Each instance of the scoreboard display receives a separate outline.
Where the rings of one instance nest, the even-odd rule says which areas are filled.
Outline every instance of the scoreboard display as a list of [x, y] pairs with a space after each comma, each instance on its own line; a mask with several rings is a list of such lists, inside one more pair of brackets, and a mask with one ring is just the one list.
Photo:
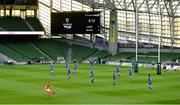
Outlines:
[[38, 0], [0, 0], [0, 5], [26, 5], [33, 6], [33, 5], [37, 6], [38, 4]]
[[100, 12], [96, 12], [92, 11], [94, 12], [67, 12], [55, 13], [51, 13], [51, 34], [55, 35], [58, 34], [100, 34]]

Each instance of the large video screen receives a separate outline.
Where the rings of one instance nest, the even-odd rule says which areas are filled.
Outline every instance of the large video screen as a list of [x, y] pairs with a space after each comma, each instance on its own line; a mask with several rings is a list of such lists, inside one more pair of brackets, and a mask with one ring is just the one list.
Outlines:
[[30, 6], [34, 5], [38, 5], [38, 0], [0, 0], [0, 5], [30, 5]]
[[60, 34], [99, 34], [100, 32], [100, 12], [63, 12], [59, 13], [51, 13], [51, 34], [55, 35]]

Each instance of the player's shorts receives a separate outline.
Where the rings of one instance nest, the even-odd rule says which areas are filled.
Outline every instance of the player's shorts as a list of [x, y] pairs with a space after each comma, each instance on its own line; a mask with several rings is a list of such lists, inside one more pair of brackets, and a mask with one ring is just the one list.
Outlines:
[[147, 87], [151, 89], [153, 87], [151, 85], [147, 85], [149, 86]]
[[120, 75], [120, 72], [118, 72], [117, 75]]
[[45, 89], [46, 92], [50, 92], [52, 90], [48, 89]]
[[49, 71], [52, 73], [53, 73], [53, 70]]

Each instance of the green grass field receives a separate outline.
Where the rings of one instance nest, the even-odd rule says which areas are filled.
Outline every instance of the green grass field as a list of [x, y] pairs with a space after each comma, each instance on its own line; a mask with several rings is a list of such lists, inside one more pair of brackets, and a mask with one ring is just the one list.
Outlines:
[[[128, 75], [128, 67], [121, 67], [121, 76], [117, 78], [117, 85], [115, 86], [112, 85], [112, 73], [116, 66], [104, 65], [94, 65], [95, 75], [95, 83], [93, 84], [90, 83], [90, 66], [87, 64], [78, 64], [78, 74], [72, 74], [71, 80], [67, 80], [67, 72], [64, 64], [55, 64], [55, 72], [56, 76], [49, 76], [49, 65], [34, 65], [4, 66], [0, 66], [0, 104], [57, 104], [55, 103], [62, 104], [115, 104], [130, 103], [128, 104], [135, 103], [146, 103], [150, 104], [155, 103], [159, 104], [164, 103], [169, 104], [176, 103], [180, 103], [180, 71], [174, 71], [162, 72], [162, 75], [156, 75], [156, 71], [151, 69], [141, 68], [138, 75], [133, 73], [133, 79], [131, 83], [130, 83]], [[53, 85], [57, 87], [55, 90], [57, 93], [57, 95], [53, 97], [50, 97], [44, 92], [44, 86], [49, 79]], [[149, 72], [152, 76], [152, 83], [153, 89], [152, 93], [149, 92], [147, 86], [147, 76]], [[71, 69], [74, 65], [70, 65]]]

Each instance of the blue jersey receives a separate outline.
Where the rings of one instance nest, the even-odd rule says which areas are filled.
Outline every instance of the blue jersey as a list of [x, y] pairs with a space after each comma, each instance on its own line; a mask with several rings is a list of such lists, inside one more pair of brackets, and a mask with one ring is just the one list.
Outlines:
[[78, 65], [74, 64], [74, 70], [77, 70], [77, 66]]
[[116, 80], [116, 75], [117, 74], [113, 73], [112, 78], [114, 80]]
[[72, 74], [71, 73], [71, 70], [69, 68], [68, 70], [68, 75]]
[[150, 76], [148, 76], [148, 85], [151, 86], [152, 85], [152, 81]]
[[132, 68], [129, 68], [129, 76], [132, 76]]
[[136, 66], [135, 65], [135, 60], [132, 60], [132, 67]]
[[116, 68], [117, 73], [121, 72], [120, 71], [120, 68], [118, 64]]
[[69, 66], [67, 62], [66, 65], [66, 69], [70, 67]]
[[93, 66], [94, 65], [94, 61], [90, 60], [89, 64], [90, 62], [90, 66]]
[[92, 71], [90, 73], [92, 78], [93, 76], [94, 78], [94, 71]]
[[53, 71], [54, 67], [52, 63], [50, 65], [50, 71]]

